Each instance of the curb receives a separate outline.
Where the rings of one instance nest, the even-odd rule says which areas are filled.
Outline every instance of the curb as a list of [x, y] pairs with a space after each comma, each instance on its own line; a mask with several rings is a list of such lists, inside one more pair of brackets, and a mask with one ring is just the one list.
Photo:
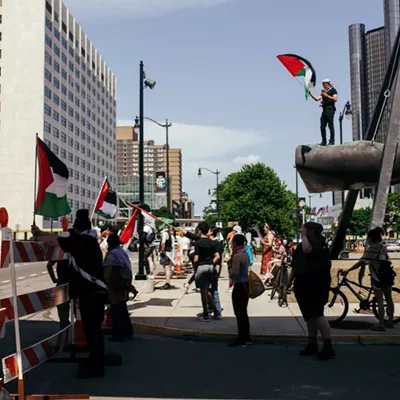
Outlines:
[[[228, 341], [236, 338], [236, 334], [214, 331], [207, 331], [169, 327], [138, 322], [133, 323], [135, 331], [139, 333], [165, 337], [170, 337], [189, 340], [202, 341]], [[332, 339], [335, 343], [350, 344], [373, 345], [400, 345], [400, 334], [385, 335], [363, 334], [355, 334], [332, 334]], [[262, 343], [303, 342], [307, 340], [307, 335], [289, 334], [267, 334], [263, 335], [251, 335], [254, 342]]]

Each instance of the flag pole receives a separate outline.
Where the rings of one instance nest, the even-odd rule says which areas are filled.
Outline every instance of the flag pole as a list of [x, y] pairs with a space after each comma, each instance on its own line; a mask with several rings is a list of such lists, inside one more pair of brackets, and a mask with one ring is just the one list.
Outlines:
[[127, 204], [141, 211], [157, 220], [163, 224], [168, 226], [174, 228], [173, 226], [167, 223], [158, 217], [141, 208], [140, 207], [133, 204], [127, 201]]
[[93, 207], [93, 209], [90, 220], [91, 220], [93, 224], [93, 220], [96, 206], [98, 201], [100, 197], [100, 195], [102, 191], [102, 189], [104, 185], [107, 180], [107, 176], [105, 176], [105, 177], [102, 184], [99, 192], [95, 203]]
[[36, 133], [35, 150], [35, 158], [34, 177], [34, 201], [33, 220], [33, 224], [35, 227], [36, 223], [36, 209], [37, 189], [37, 167], [38, 147], [38, 133]]

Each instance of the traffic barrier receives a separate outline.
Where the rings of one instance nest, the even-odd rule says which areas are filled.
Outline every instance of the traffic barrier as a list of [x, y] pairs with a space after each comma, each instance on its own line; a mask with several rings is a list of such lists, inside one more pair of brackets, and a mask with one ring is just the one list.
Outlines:
[[6, 316], [6, 308], [1, 308], [0, 311], [0, 339], [4, 337], [5, 336], [5, 332]]
[[[54, 261], [65, 259], [66, 256], [59, 246], [50, 245], [44, 242], [22, 241], [13, 241], [14, 258], [14, 262], [18, 264], [19, 263]], [[1, 244], [0, 259], [0, 268], [7, 268], [10, 263], [10, 240], [2, 240]]]
[[[53, 308], [70, 300], [68, 284], [59, 286], [32, 293], [17, 296], [18, 308], [18, 315], [21, 317], [40, 312], [50, 308]], [[6, 309], [6, 320], [11, 321], [15, 318], [15, 312], [13, 304], [13, 297], [5, 299], [0, 299], [0, 307]], [[0, 315], [0, 329], [1, 327], [1, 313]]]
[[175, 274], [180, 275], [184, 273], [182, 270], [182, 253], [181, 248], [178, 242], [176, 257]]
[[20, 372], [25, 373], [33, 369], [53, 357], [61, 351], [70, 343], [72, 336], [71, 334], [72, 330], [72, 325], [68, 326], [68, 327], [47, 339], [44, 340], [30, 347], [23, 349], [21, 354], [22, 356], [22, 371], [19, 371], [17, 359], [17, 354], [13, 354], [7, 357], [3, 358], [2, 362], [4, 383], [8, 383], [10, 382], [19, 376]]

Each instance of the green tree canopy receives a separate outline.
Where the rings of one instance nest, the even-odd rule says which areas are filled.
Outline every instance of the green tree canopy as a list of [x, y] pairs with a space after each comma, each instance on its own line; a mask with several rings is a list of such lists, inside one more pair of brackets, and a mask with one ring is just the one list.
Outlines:
[[385, 219], [385, 228], [389, 230], [389, 228], [398, 234], [400, 234], [400, 193], [392, 193], [388, 196], [388, 200]]
[[[230, 221], [238, 221], [244, 230], [248, 231], [256, 226], [261, 227], [267, 222], [276, 233], [281, 234], [285, 233], [291, 235], [295, 234], [297, 222], [293, 217], [293, 209], [297, 207], [297, 200], [295, 194], [288, 190], [285, 185], [279, 178], [273, 169], [261, 163], [250, 165], [246, 165], [239, 171], [231, 174], [219, 185], [218, 192], [219, 204], [221, 219], [225, 226]], [[215, 220], [215, 216], [210, 216], [205, 218], [211, 220]]]
[[152, 211], [153, 215], [158, 216], [156, 217], [164, 218], [168, 219], [173, 220], [175, 219], [174, 214], [169, 211], [167, 207], [161, 207], [160, 209]]
[[363, 236], [367, 234], [369, 229], [371, 217], [372, 210], [369, 206], [368, 208], [362, 208], [354, 211], [352, 217], [349, 227], [349, 231], [352, 235], [359, 236]]

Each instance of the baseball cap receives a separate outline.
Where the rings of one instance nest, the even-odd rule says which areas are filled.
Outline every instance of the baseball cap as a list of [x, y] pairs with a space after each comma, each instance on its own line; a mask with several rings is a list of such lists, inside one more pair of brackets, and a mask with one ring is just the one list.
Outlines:
[[242, 228], [238, 225], [237, 225], [233, 227], [233, 231], [234, 231], [238, 233], [242, 233]]
[[322, 83], [331, 83], [331, 80], [328, 78], [326, 78], [322, 80]]

